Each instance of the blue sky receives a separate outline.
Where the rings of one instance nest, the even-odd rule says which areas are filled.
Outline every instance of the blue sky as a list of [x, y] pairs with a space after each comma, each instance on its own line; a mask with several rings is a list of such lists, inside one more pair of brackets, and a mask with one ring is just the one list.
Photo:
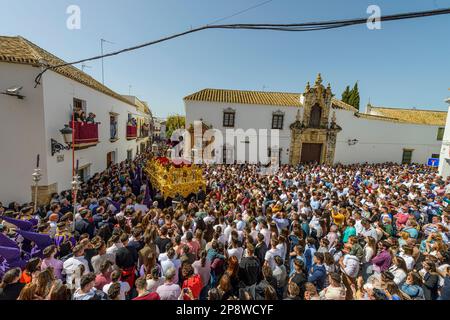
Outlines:
[[[105, 84], [117, 92], [127, 94], [131, 85], [131, 93], [149, 102], [154, 113], [158, 116], [184, 112], [182, 97], [204, 88], [216, 88], [300, 92], [304, 90], [307, 81], [314, 81], [319, 71], [325, 81], [331, 83], [333, 91], [339, 98], [346, 85], [359, 81], [362, 106], [370, 100], [373, 105], [424, 108], [446, 110], [445, 98], [449, 95], [450, 81], [450, 42], [448, 38], [450, 27], [450, 15], [404, 21], [382, 23], [382, 30], [370, 30], [364, 25], [334, 30], [299, 33], [239, 30], [208, 30], [105, 60]], [[69, 61], [96, 55], [100, 53], [100, 39], [104, 38], [116, 44], [105, 44], [105, 51], [113, 51], [206, 24], [262, 2], [262, 0], [72, 0], [0, 0], [0, 35], [21, 35], [63, 59]], [[275, 0], [266, 4], [220, 23], [289, 23], [348, 18], [367, 17], [366, 8], [372, 4], [379, 5], [383, 15], [397, 13], [450, 7], [450, 0], [307, 0]], [[81, 30], [66, 29], [66, 9], [71, 3], [81, 7]], [[101, 82], [101, 62], [88, 62], [91, 67], [85, 71]]]

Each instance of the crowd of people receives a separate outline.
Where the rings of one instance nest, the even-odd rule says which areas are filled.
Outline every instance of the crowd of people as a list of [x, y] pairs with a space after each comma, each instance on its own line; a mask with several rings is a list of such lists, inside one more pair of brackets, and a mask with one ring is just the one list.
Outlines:
[[433, 168], [427, 166], [387, 164], [281, 166], [276, 174], [262, 175], [260, 165], [204, 165], [204, 177], [208, 187], [185, 199], [166, 199], [149, 185], [143, 170], [147, 159], [144, 154], [134, 160], [115, 165], [84, 183], [77, 195], [76, 208], [72, 207], [72, 195], [70, 191], [55, 194], [49, 206], [33, 212], [33, 204], [0, 206], [0, 262], [3, 266], [0, 299], [8, 300], [314, 300], [450, 300], [449, 229], [450, 180], [443, 180]]
[[96, 120], [96, 116], [94, 113], [90, 112], [89, 112], [87, 117], [86, 114], [84, 110], [80, 107], [75, 109], [72, 117], [75, 122], [88, 123], [89, 123], [93, 124], [97, 122]]

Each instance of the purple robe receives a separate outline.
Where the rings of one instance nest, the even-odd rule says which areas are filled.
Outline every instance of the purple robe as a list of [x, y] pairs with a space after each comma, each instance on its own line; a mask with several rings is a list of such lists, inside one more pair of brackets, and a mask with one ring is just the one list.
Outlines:
[[17, 267], [24, 268], [24, 267], [26, 263], [25, 261], [21, 259], [20, 249], [19, 248], [15, 248], [7, 247], [0, 246], [0, 256], [2, 256], [4, 260], [2, 264], [5, 268], [6, 265], [7, 270]]
[[74, 236], [66, 232], [61, 232], [63, 233], [56, 233], [54, 240], [55, 241], [55, 245], [59, 248], [64, 242], [69, 241], [71, 242], [72, 246], [74, 246], [76, 245], [76, 241]]
[[26, 231], [28, 231], [32, 229], [33, 228], [33, 224], [29, 221], [25, 220], [20, 220], [8, 217], [2, 217], [2, 219], [14, 225], [20, 229]]
[[42, 250], [49, 246], [53, 244], [53, 241], [48, 234], [42, 234], [31, 232], [29, 232], [21, 230], [17, 230], [16, 232], [26, 239], [31, 241], [34, 242], [38, 249]]
[[16, 242], [5, 235], [1, 233], [0, 234], [0, 246], [4, 247], [19, 248], [17, 243]]

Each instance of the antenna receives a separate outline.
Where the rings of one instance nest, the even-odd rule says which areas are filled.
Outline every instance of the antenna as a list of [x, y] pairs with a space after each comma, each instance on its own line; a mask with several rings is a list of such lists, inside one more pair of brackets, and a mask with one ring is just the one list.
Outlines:
[[102, 65], [102, 83], [104, 86], [104, 61], [103, 54], [104, 56], [104, 51], [103, 44], [105, 43], [114, 44], [116, 44], [112, 42], [104, 39], [102, 39], [104, 38], [100, 39], [101, 45]]
[[84, 64], [82, 64], [81, 68], [84, 73], [85, 68], [93, 68], [91, 66]]

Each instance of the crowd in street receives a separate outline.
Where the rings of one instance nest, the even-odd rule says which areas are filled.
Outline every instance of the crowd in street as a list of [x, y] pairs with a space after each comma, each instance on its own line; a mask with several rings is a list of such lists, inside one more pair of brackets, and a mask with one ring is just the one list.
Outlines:
[[262, 174], [260, 166], [244, 164], [203, 166], [207, 189], [200, 190], [187, 199], [166, 199], [156, 190], [151, 190], [144, 171], [147, 156], [141, 155], [134, 160], [114, 165], [82, 184], [74, 209], [71, 190], [55, 194], [49, 205], [34, 212], [33, 203], [0, 205], [0, 300], [367, 300], [450, 300], [449, 227], [450, 180], [443, 180], [434, 168], [418, 165], [377, 164], [281, 166], [275, 174]]

